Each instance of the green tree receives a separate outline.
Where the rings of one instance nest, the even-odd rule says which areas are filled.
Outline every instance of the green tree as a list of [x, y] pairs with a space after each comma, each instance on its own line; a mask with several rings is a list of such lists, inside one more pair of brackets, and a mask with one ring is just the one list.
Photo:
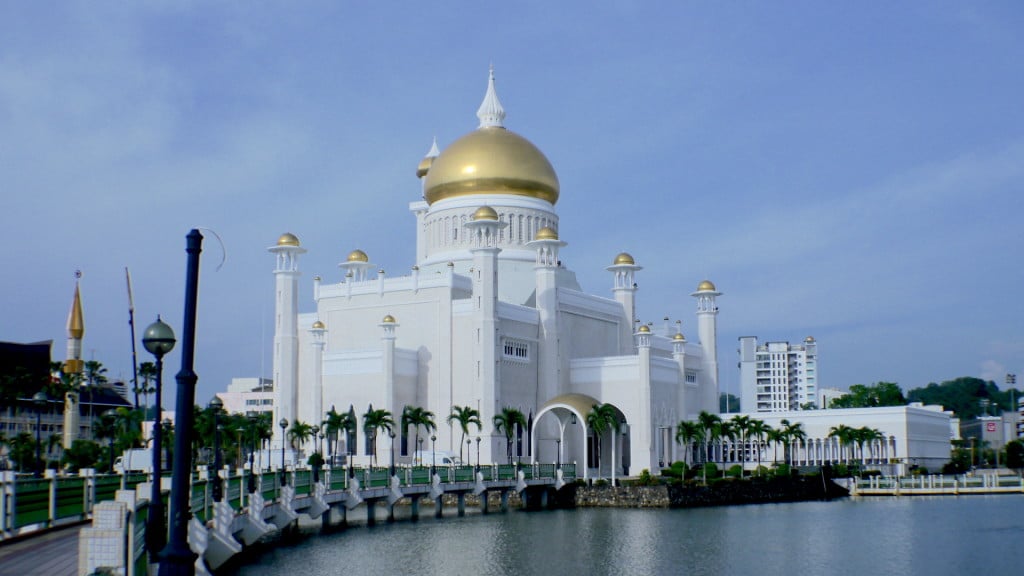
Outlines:
[[506, 441], [506, 447], [508, 463], [512, 464], [512, 446], [515, 435], [517, 425], [523, 428], [527, 425], [525, 415], [518, 409], [506, 406], [497, 414], [493, 418], [493, 422], [496, 432], [504, 434]]
[[[994, 382], [972, 377], [961, 377], [938, 384], [930, 383], [927, 387], [910, 390], [907, 396], [909, 401], [922, 403], [928, 405], [942, 405], [945, 409], [954, 411], [962, 422], [976, 418], [986, 412], [1015, 411], [1014, 400], [1018, 396], [1017, 391], [1001, 391]], [[982, 403], [987, 401], [987, 406]]]
[[762, 444], [765, 440], [769, 432], [773, 429], [762, 420], [756, 419], [751, 419], [748, 428], [748, 435], [755, 440], [755, 451], [757, 459], [757, 470], [759, 475], [761, 467], [761, 458]]
[[348, 412], [338, 413], [333, 406], [327, 415], [325, 423], [326, 433], [332, 439], [333, 443], [332, 455], [337, 455], [338, 438], [341, 433], [346, 433], [346, 449], [352, 453], [354, 446], [349, 444], [349, 438], [353, 436], [357, 429], [357, 424], [354, 413]]
[[606, 431], [611, 430], [617, 431], [618, 425], [616, 411], [612, 405], [604, 403], [600, 403], [592, 406], [591, 410], [586, 416], [587, 427], [593, 432], [595, 440], [597, 459], [599, 465], [602, 452], [602, 439]]
[[287, 432], [288, 441], [293, 449], [297, 451], [303, 450], [305, 444], [314, 434], [312, 425], [299, 420], [295, 420], [290, 427]]
[[746, 444], [750, 431], [752, 420], [749, 416], [741, 415], [733, 416], [731, 421], [736, 432], [740, 438], [740, 457], [742, 462], [740, 477], [743, 477], [743, 469], [745, 469], [747, 448]]
[[[138, 376], [141, 380], [136, 392], [142, 394], [144, 399], [144, 404], [148, 409], [149, 405], [148, 397], [150, 393], [155, 393], [155, 383], [157, 372], [155, 363], [151, 362], [142, 362], [138, 368]], [[151, 418], [154, 419], [160, 418], [160, 414], [149, 415], [147, 409], [147, 419]]]
[[[446, 420], [450, 425], [453, 421], [458, 422], [462, 435], [459, 445], [460, 451], [460, 461], [465, 462], [462, 458], [462, 447], [469, 432], [469, 425], [476, 425], [478, 433], [482, 430], [482, 423], [480, 419], [480, 415], [478, 411], [469, 406], [452, 406], [451, 412]], [[467, 460], [470, 455], [467, 454]]]
[[403, 435], [407, 431], [407, 427], [411, 425], [415, 428], [415, 441], [414, 445], [418, 450], [420, 437], [419, 434], [420, 427], [424, 428], [427, 434], [436, 429], [433, 412], [427, 410], [421, 407], [406, 405], [403, 409], [401, 420]]
[[791, 423], [787, 418], [780, 420], [782, 441], [784, 442], [784, 460], [787, 465], [792, 465], [792, 459], [791, 453], [794, 443], [798, 443], [802, 445], [806, 440], [807, 436], [803, 428], [802, 423]]
[[1019, 439], [1008, 442], [1006, 445], [1006, 466], [1011, 469], [1017, 470], [1019, 474], [1024, 468], [1024, 440]]
[[[847, 452], [849, 448], [856, 440], [856, 433], [855, 429], [844, 424], [839, 424], [831, 428], [828, 435], [829, 438], [836, 438], [838, 441], [842, 452]], [[846, 459], [849, 460], [849, 454], [847, 453]]]
[[377, 461], [377, 444], [378, 432], [382, 430], [390, 434], [394, 425], [394, 421], [391, 412], [384, 409], [373, 409], [371, 404], [367, 411], [363, 416], [363, 425], [364, 433], [371, 439], [373, 464], [376, 465]]
[[740, 399], [735, 395], [727, 393], [720, 393], [719, 402], [719, 411], [722, 413], [735, 413], [741, 411], [741, 406]]
[[684, 457], [688, 466], [694, 461], [693, 454], [694, 444], [703, 437], [702, 430], [697, 422], [687, 421], [683, 420], [678, 423], [676, 429], [675, 441], [685, 447], [686, 451]]
[[96, 467], [101, 455], [101, 448], [97, 442], [85, 439], [75, 439], [70, 447], [62, 455], [61, 462], [68, 472], [76, 472], [81, 469]]
[[898, 385], [890, 382], [880, 382], [868, 386], [857, 384], [850, 386], [849, 393], [833, 400], [829, 405], [830, 408], [851, 408], [885, 406], [899, 406], [906, 405], [907, 401]]

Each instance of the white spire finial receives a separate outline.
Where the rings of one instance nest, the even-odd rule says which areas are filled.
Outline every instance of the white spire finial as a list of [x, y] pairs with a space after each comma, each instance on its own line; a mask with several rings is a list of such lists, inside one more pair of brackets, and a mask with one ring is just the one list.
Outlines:
[[478, 110], [477, 115], [480, 121], [479, 127], [503, 127], [503, 121], [506, 115], [504, 110], [497, 96], [495, 88], [495, 81], [493, 64], [491, 65], [489, 75], [488, 87], [483, 101]]
[[436, 136], [434, 136], [431, 148], [426, 155], [426, 158], [436, 158], [440, 154], [437, 142]]

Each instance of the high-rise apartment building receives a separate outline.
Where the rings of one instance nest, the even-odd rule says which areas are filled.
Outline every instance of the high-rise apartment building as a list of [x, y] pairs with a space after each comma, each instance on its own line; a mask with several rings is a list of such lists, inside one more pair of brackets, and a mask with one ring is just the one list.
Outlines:
[[740, 337], [739, 358], [741, 396], [741, 409], [745, 412], [780, 412], [819, 407], [818, 389], [818, 362], [817, 345], [814, 337], [808, 337], [800, 344], [793, 345], [787, 342], [767, 342], [759, 345], [755, 336]]

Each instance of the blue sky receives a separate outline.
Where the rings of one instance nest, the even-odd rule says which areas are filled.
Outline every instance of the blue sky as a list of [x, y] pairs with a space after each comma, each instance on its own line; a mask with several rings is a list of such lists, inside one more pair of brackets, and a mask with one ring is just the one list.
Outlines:
[[[7, 2], [0, 10], [0, 219], [6, 239], [0, 288], [0, 339], [19, 342], [53, 339], [55, 360], [63, 357], [74, 270], [81, 269], [86, 322], [85, 356], [103, 362], [114, 376], [131, 376], [124, 267], [133, 273], [139, 331], [159, 314], [181, 332], [186, 234], [192, 226], [216, 230], [226, 250], [208, 233], [202, 263], [196, 366], [202, 403], [236, 376], [270, 375], [273, 258], [264, 250], [284, 231], [293, 231], [310, 251], [303, 260], [303, 294], [311, 294], [312, 275], [339, 282], [338, 261], [358, 247], [391, 274], [404, 274], [413, 263], [414, 221], [406, 206], [421, 193], [413, 171], [435, 136], [442, 147], [474, 127], [491, 62], [509, 126], [545, 151], [561, 179], [560, 236], [570, 244], [561, 254], [588, 292], [610, 295], [611, 280], [604, 268], [623, 249], [641, 263], [639, 311], [643, 320], [680, 319], [692, 335], [695, 305], [688, 294], [706, 277], [722, 291], [718, 328], [723, 387], [737, 391], [736, 346], [738, 336], [797, 341], [810, 334], [819, 340], [822, 385], [839, 387], [885, 380], [908, 389], [967, 374], [1001, 382], [1006, 371], [1024, 373], [1022, 230], [1024, 167], [1024, 6], [1017, 2], [822, 3], [818, 2], [442, 2], [395, 7], [363, 2]], [[181, 362], [176, 351], [166, 359], [170, 379]]]

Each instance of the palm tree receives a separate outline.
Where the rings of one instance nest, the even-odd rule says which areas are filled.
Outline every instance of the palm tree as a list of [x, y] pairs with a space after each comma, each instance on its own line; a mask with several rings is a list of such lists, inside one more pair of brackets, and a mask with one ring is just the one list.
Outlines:
[[719, 423], [719, 436], [721, 445], [720, 455], [724, 463], [730, 460], [726, 450], [726, 441], [729, 441], [730, 446], [734, 443], [737, 433], [735, 426], [732, 420], [724, 420]]
[[752, 421], [750, 417], [743, 415], [736, 415], [731, 420], [734, 428], [740, 437], [740, 443], [741, 447], [740, 454], [742, 466], [741, 471], [741, 478], [743, 475], [743, 469], [745, 469], [747, 448], [746, 445], [747, 438], [750, 432], [751, 423]]
[[784, 450], [784, 458], [787, 465], [791, 464], [792, 457], [791, 452], [791, 447], [795, 441], [802, 444], [806, 439], [807, 435], [803, 428], [802, 422], [792, 423], [788, 419], [784, 419], [779, 422], [783, 427], [782, 434], [785, 441]]
[[287, 436], [292, 448], [298, 452], [301, 452], [305, 444], [314, 434], [311, 424], [296, 420], [291, 426], [287, 432]]
[[592, 406], [591, 410], [586, 417], [587, 426], [591, 429], [594, 435], [596, 442], [597, 463], [600, 464], [600, 457], [602, 453], [602, 437], [605, 431], [611, 428], [617, 429], [615, 420], [616, 416], [615, 410], [612, 405], [604, 403], [600, 403]]
[[[478, 411], [469, 406], [452, 406], [451, 412], [447, 419], [449, 426], [453, 421], [457, 421], [462, 432], [462, 436], [459, 444], [460, 452], [460, 461], [465, 462], [462, 458], [462, 446], [465, 442], [465, 438], [469, 433], [469, 424], [475, 424], [479, 433], [482, 429], [482, 423], [480, 419], [480, 415]], [[467, 460], [469, 456], [467, 453]]]
[[676, 442], [682, 444], [686, 449], [684, 456], [688, 466], [692, 464], [693, 458], [693, 446], [696, 441], [702, 439], [702, 431], [700, 426], [697, 422], [687, 421], [680, 421], [677, 426], [675, 438]]
[[418, 450], [419, 442], [419, 430], [421, 426], [429, 433], [436, 429], [433, 412], [427, 410], [421, 407], [405, 405], [401, 419], [403, 435], [406, 431], [408, 426], [411, 425], [415, 427], [415, 445]]
[[347, 433], [356, 426], [355, 422], [349, 422], [349, 412], [338, 413], [333, 406], [328, 413], [323, 427], [326, 435], [330, 438], [333, 445], [332, 454], [335, 458], [337, 454], [338, 435], [343, 431]]
[[[148, 410], [148, 395], [156, 391], [154, 383], [157, 375], [156, 367], [153, 362], [142, 362], [138, 368], [138, 376], [142, 381], [136, 392], [142, 394], [144, 398], [144, 403]], [[154, 420], [160, 420], [160, 413], [153, 416]]]
[[517, 425], [525, 428], [526, 424], [526, 419], [524, 414], [516, 408], [507, 406], [502, 408], [501, 412], [497, 414], [493, 417], [493, 423], [496, 432], [503, 433], [506, 439], [506, 447], [508, 463], [512, 464], [512, 445], [516, 430]]
[[748, 428], [749, 437], [756, 440], [757, 469], [761, 469], [761, 445], [772, 428], [763, 421], [758, 419], [751, 419]]
[[852, 439], [860, 447], [860, 458], [863, 464], [865, 460], [864, 451], [864, 444], [870, 444], [875, 441], [883, 439], [884, 435], [878, 430], [865, 426], [853, 430]]
[[394, 423], [391, 412], [384, 409], [373, 409], [371, 404], [363, 417], [363, 427], [364, 431], [371, 440], [373, 451], [372, 455], [374, 466], [377, 462], [377, 442], [378, 431], [383, 430], [391, 434]]
[[[842, 460], [843, 453], [854, 441], [855, 429], [844, 424], [840, 424], [831, 428], [827, 437], [833, 438], [837, 438], [840, 445], [841, 452], [839, 460]], [[849, 460], [848, 454], [846, 459]]]
[[768, 442], [772, 443], [773, 447], [773, 463], [778, 462], [777, 453], [778, 445], [784, 441], [785, 437], [782, 430], [773, 428], [767, 425], [767, 431], [766, 433]]
[[720, 430], [719, 426], [721, 422], [720, 416], [703, 410], [698, 416], [698, 423], [702, 431], [702, 437], [705, 448], [705, 462], [711, 461], [710, 452], [710, 445], [715, 441]]
[[107, 383], [108, 380], [106, 376], [107, 370], [100, 362], [93, 360], [84, 362], [85, 374], [85, 379], [88, 383], [88, 388], [90, 396], [89, 413], [89, 418], [91, 422], [93, 418], [93, 400], [94, 392], [96, 387]]

